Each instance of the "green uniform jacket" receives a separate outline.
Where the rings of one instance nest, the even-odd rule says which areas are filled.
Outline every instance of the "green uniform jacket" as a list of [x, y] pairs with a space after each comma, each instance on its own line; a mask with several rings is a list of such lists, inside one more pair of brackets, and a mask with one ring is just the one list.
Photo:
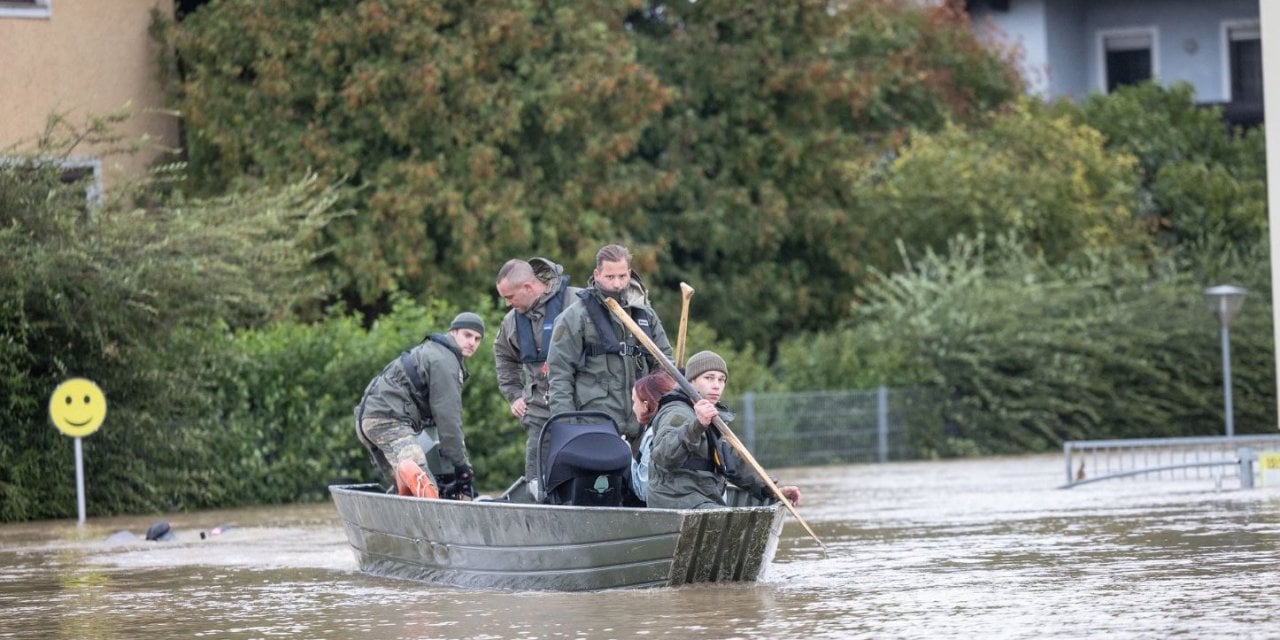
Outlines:
[[759, 498], [768, 495], [768, 488], [751, 469], [734, 452], [730, 452], [737, 473], [730, 478], [716, 471], [686, 469], [684, 465], [690, 458], [709, 459], [711, 446], [706, 432], [715, 426], [701, 427], [687, 396], [677, 389], [663, 397], [663, 403], [651, 423], [651, 428], [655, 429], [646, 498], [648, 506], [656, 508], [693, 509], [723, 507], [726, 484], [729, 480]]
[[[528, 408], [527, 417], [542, 423], [551, 415], [547, 398], [550, 390], [546, 363], [522, 363], [516, 323], [518, 312], [512, 308], [505, 316], [496, 335], [493, 349], [499, 390], [509, 405], [518, 398], [523, 397]], [[542, 258], [534, 258], [529, 261], [538, 279], [549, 285], [548, 291], [535, 302], [526, 315], [532, 324], [534, 344], [542, 349], [542, 323], [546, 313], [547, 302], [556, 296], [561, 288], [562, 266]], [[583, 289], [576, 287], [569, 287], [565, 294], [562, 313], [578, 301], [576, 294]]]
[[[407, 352], [427, 390], [430, 398], [420, 398], [397, 356], [368, 384], [362, 402], [363, 418], [378, 417], [392, 418], [410, 423], [417, 434], [430, 425], [438, 428], [440, 453], [444, 461], [456, 467], [469, 464], [462, 429], [462, 386], [466, 375], [461, 353], [452, 337], [447, 334], [432, 334], [443, 339], [449, 346], [428, 339]], [[429, 413], [430, 423], [425, 417]]]
[[[603, 305], [603, 295], [591, 280], [586, 291], [600, 303], [618, 338], [642, 355], [606, 354], [587, 356], [586, 345], [602, 343], [602, 338], [590, 318], [585, 301], [564, 310], [556, 321], [548, 360], [551, 415], [572, 411], [597, 410], [607, 414], [615, 421], [620, 433], [635, 443], [642, 430], [631, 409], [631, 391], [636, 380], [658, 367], [634, 336]], [[647, 302], [647, 295], [635, 276], [623, 296], [625, 309], [640, 308], [647, 312], [653, 327], [653, 341], [669, 360], [672, 353], [671, 346], [659, 319]]]

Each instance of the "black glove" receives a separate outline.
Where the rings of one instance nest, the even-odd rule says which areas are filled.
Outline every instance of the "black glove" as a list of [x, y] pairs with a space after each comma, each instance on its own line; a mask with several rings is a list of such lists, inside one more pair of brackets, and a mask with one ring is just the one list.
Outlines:
[[474, 498], [476, 494], [473, 487], [474, 471], [470, 465], [455, 466], [453, 480], [445, 486], [442, 492], [442, 497], [455, 500], [468, 499]]

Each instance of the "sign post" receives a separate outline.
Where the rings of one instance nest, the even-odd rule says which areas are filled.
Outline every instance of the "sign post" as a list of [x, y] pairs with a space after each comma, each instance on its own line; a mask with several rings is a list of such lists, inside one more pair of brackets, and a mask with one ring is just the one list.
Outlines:
[[49, 408], [50, 419], [59, 431], [74, 438], [74, 448], [78, 514], [78, 523], [83, 524], [86, 519], [86, 513], [82, 446], [81, 439], [95, 432], [105, 420], [107, 406], [105, 396], [96, 384], [86, 378], [70, 378], [56, 387], [50, 399]]
[[1262, 486], [1271, 487], [1280, 487], [1280, 452], [1274, 451], [1261, 452], [1258, 457]]

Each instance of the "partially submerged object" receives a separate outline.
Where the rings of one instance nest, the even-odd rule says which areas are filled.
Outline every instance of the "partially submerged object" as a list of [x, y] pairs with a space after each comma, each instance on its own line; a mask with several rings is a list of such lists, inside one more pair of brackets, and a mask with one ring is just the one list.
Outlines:
[[170, 541], [176, 538], [169, 523], [164, 521], [160, 521], [151, 525], [146, 533], [146, 540], [151, 541]]

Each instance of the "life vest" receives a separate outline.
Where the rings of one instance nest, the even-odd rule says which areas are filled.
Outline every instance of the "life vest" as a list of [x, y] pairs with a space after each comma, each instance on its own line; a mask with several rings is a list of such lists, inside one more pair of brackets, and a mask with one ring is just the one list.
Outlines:
[[542, 325], [541, 340], [542, 347], [538, 348], [534, 340], [532, 321], [523, 313], [516, 313], [516, 319], [517, 339], [521, 362], [528, 364], [538, 364], [546, 361], [554, 322], [564, 308], [564, 299], [569, 287], [570, 277], [566, 275], [560, 277], [560, 290], [547, 301]]
[[[585, 307], [589, 317], [596, 328], [601, 340], [599, 343], [590, 343], [585, 346], [584, 357], [611, 354], [627, 356], [641, 356], [646, 355], [643, 348], [634, 343], [628, 344], [619, 338], [606, 314], [604, 306], [590, 290], [582, 290], [578, 295]], [[628, 310], [632, 318], [651, 340], [654, 331], [648, 310], [641, 307], [629, 307]]]

